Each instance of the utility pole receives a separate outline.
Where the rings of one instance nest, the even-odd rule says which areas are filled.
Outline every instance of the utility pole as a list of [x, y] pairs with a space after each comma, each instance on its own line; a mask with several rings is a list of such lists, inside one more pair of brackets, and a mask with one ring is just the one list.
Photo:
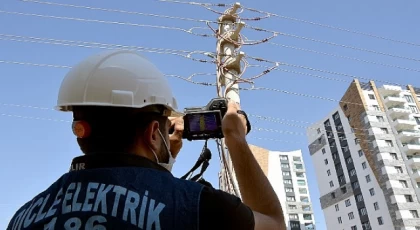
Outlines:
[[[241, 45], [240, 32], [245, 24], [242, 22], [237, 22], [238, 15], [237, 14], [238, 9], [241, 7], [240, 3], [235, 3], [232, 7], [224, 12], [224, 14], [219, 17], [218, 22], [219, 24], [217, 38], [217, 51], [216, 55], [217, 61], [217, 93], [219, 97], [224, 97], [240, 104], [239, 87], [237, 82], [241, 73], [241, 59], [246, 55], [242, 52], [237, 52]], [[240, 192], [228, 151], [225, 145], [224, 139], [222, 139], [220, 144], [221, 150], [221, 170], [219, 173], [219, 181], [220, 189], [240, 197]]]

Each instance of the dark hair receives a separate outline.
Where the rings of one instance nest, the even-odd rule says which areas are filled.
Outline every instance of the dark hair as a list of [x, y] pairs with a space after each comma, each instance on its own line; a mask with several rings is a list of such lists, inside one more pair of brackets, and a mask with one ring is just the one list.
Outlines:
[[139, 137], [141, 137], [149, 124], [153, 121], [159, 121], [159, 128], [162, 133], [166, 132], [166, 126], [167, 118], [158, 113], [144, 112], [138, 110], [138, 109], [115, 107], [87, 106], [79, 106], [73, 108], [73, 117], [75, 121], [80, 120], [87, 121], [91, 127], [92, 131], [90, 136], [86, 138], [77, 138], [77, 141], [83, 153], [87, 154], [98, 153], [129, 153], [135, 145]]

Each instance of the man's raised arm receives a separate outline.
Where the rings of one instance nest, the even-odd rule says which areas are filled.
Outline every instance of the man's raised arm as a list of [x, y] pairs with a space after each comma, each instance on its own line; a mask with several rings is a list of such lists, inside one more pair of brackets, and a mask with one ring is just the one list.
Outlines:
[[238, 114], [239, 106], [233, 102], [229, 103], [228, 111], [224, 117], [222, 125], [226, 143], [231, 157], [239, 187], [243, 202], [253, 210], [255, 221], [255, 230], [286, 230], [284, 216], [280, 202], [269, 181], [261, 169], [248, 145], [246, 138], [246, 119], [242, 114]]

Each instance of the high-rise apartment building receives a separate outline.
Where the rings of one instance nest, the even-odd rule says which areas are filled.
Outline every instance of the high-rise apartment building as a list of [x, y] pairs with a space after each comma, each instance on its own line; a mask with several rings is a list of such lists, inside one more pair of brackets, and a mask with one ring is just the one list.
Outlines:
[[307, 129], [310, 153], [313, 160], [320, 192], [320, 201], [329, 230], [344, 229], [354, 230], [358, 229], [415, 230], [420, 230], [420, 167], [420, 135], [419, 130], [420, 120], [419, 107], [420, 90], [409, 85], [407, 87], [384, 85], [378, 88], [373, 81], [365, 83], [354, 80], [344, 94], [337, 108], [320, 121]]
[[[301, 151], [299, 150], [287, 152], [271, 151], [257, 146], [249, 145], [257, 161], [273, 187], [281, 203], [288, 230], [315, 230], [315, 220], [313, 212], [307, 180], [306, 173]], [[222, 177], [220, 177], [221, 190], [231, 191], [227, 188], [222, 186], [226, 184]]]

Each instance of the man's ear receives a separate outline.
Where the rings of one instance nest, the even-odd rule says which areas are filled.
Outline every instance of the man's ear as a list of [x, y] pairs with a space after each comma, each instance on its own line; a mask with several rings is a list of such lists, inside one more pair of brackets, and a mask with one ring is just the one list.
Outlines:
[[147, 127], [144, 133], [144, 140], [154, 151], [158, 151], [161, 143], [160, 144], [161, 139], [159, 133], [159, 122], [157, 121], [152, 121]]

